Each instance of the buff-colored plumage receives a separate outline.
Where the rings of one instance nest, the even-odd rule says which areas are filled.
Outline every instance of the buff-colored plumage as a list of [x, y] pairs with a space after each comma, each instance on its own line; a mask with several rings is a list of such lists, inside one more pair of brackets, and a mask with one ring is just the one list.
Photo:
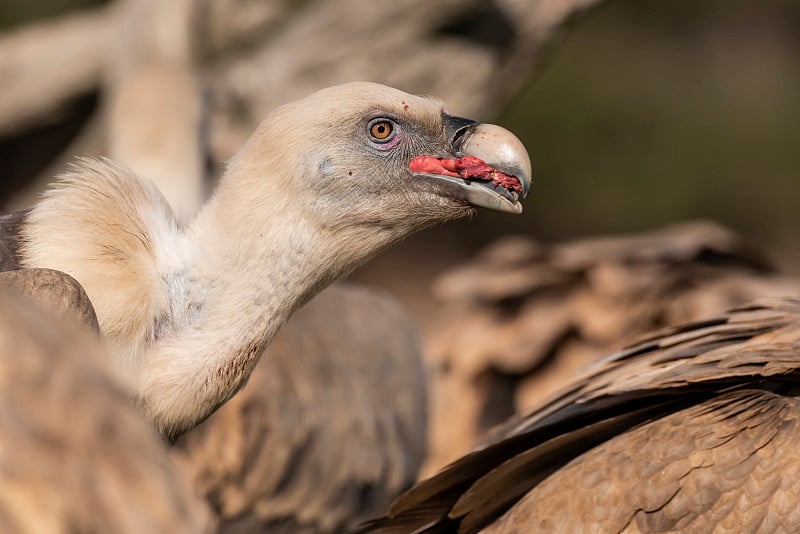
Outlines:
[[[272, 337], [293, 312], [328, 284], [345, 275], [388, 245], [426, 226], [472, 213], [472, 205], [485, 205], [520, 212], [519, 194], [503, 196], [489, 186], [434, 174], [412, 172], [408, 165], [415, 156], [454, 158], [472, 149], [493, 165], [519, 174], [524, 194], [530, 183], [530, 159], [519, 141], [505, 130], [446, 115], [440, 102], [371, 83], [354, 83], [326, 89], [277, 109], [266, 118], [230, 163], [215, 192], [193, 220], [181, 226], [158, 188], [109, 160], [81, 160], [29, 212], [3, 219], [2, 264], [62, 271], [79, 281], [94, 306], [101, 331], [115, 355], [116, 368], [132, 381], [146, 413], [160, 431], [173, 438], [203, 421], [242, 387]], [[391, 137], [376, 138], [371, 127], [377, 121], [391, 125]], [[483, 128], [480, 140], [488, 133], [492, 141], [470, 144], [469, 128]]]
[[169, 313], [169, 296], [167, 282], [161, 278], [162, 267], [158, 264], [167, 247], [164, 243], [178, 238], [178, 226], [170, 208], [159, 191], [151, 182], [140, 180], [125, 168], [107, 160], [83, 159], [74, 165], [72, 171], [60, 178], [27, 217], [22, 234], [24, 266], [53, 266], [79, 280], [96, 310], [101, 330], [127, 360], [137, 359], [155, 334], [156, 323], [152, 319]]

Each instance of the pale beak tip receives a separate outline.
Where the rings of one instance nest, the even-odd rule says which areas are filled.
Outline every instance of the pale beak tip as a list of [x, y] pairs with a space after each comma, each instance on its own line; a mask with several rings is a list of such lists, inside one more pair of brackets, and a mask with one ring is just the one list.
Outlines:
[[492, 124], [481, 124], [475, 126], [462, 147], [462, 152], [480, 158], [487, 164], [501, 171], [506, 174], [514, 176], [519, 180], [522, 187], [522, 199], [527, 196], [532, 180], [532, 166], [530, 157], [523, 143], [511, 132], [503, 127]]

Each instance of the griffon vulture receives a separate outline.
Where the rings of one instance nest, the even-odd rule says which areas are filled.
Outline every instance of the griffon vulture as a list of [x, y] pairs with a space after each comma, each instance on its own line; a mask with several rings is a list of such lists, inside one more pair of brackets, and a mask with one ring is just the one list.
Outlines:
[[[220, 523], [220, 531], [228, 533], [257, 531], [334, 533], [354, 527], [367, 518], [385, 511], [392, 500], [415, 481], [426, 450], [426, 379], [415, 322], [385, 295], [348, 284], [335, 283], [308, 302], [281, 328], [253, 370], [246, 386], [206, 421], [182, 437], [170, 452], [186, 469], [195, 490], [208, 500]], [[111, 117], [110, 155], [157, 185], [181, 221], [195, 212], [203, 194], [202, 166], [203, 144], [198, 132], [199, 111], [195, 86], [179, 64], [153, 63], [140, 66], [116, 88]]]
[[510, 420], [483, 445], [397, 498], [387, 517], [366, 525], [364, 532], [517, 532], [800, 532], [800, 454], [796, 445], [800, 440], [800, 299], [782, 298], [746, 305], [704, 320], [662, 330], [605, 359], [526, 416]]
[[101, 331], [116, 355], [116, 366], [132, 380], [144, 411], [161, 432], [173, 439], [202, 421], [241, 388], [274, 333], [294, 311], [327, 284], [349, 272], [388, 245], [428, 225], [470, 214], [477, 205], [518, 213], [530, 183], [530, 160], [520, 141], [504, 129], [447, 115], [439, 102], [371, 83], [354, 83], [326, 89], [275, 110], [261, 124], [231, 162], [212, 197], [185, 228], [180, 226], [157, 188], [107, 160], [83, 160], [57, 183], [31, 211], [10, 216], [3, 224], [3, 268], [47, 268], [66, 272], [82, 285], [94, 306]]

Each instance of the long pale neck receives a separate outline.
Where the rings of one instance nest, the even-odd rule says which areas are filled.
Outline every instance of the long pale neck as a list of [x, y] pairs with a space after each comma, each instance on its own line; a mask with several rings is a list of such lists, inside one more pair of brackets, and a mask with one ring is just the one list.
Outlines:
[[[201, 421], [243, 385], [272, 336], [291, 314], [323, 287], [354, 267], [364, 253], [353, 249], [306, 220], [279, 191], [272, 191], [269, 200], [255, 198], [244, 201], [236, 196], [249, 191], [243, 187], [229, 187], [224, 183], [186, 234], [186, 267], [179, 270], [174, 285], [182, 289], [174, 291], [174, 321], [161, 334], [144, 358], [140, 376], [140, 391], [145, 405], [162, 431], [174, 434], [184, 431]], [[255, 209], [270, 209], [269, 213], [252, 214], [234, 210], [236, 206], [249, 206]]]
[[222, 213], [208, 214], [202, 224], [209, 225], [204, 229], [198, 228], [198, 234], [204, 237], [195, 249], [198, 254], [191, 270], [190, 291], [198, 309], [196, 321], [203, 322], [202, 335], [218, 340], [226, 346], [265, 344], [285, 320], [300, 306], [323, 287], [340, 275], [341, 266], [335, 262], [336, 250], [324, 243], [308, 224], [289, 213], [275, 213], [268, 226], [260, 228], [231, 224], [230, 220], [220, 221]]

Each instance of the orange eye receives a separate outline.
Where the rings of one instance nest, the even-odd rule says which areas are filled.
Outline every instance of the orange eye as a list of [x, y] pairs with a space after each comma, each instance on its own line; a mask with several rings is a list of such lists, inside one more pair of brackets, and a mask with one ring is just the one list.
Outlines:
[[370, 134], [374, 140], [380, 142], [388, 140], [394, 131], [394, 125], [391, 121], [384, 119], [378, 119], [370, 124], [369, 129]]

